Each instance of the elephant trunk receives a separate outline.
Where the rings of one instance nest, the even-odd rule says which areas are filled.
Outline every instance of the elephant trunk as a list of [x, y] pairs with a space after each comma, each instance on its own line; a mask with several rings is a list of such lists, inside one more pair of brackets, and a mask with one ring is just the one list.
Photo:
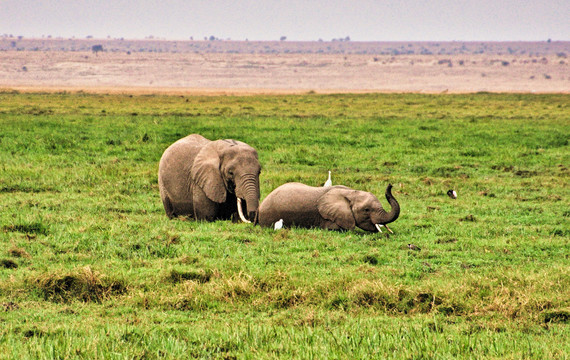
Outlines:
[[390, 183], [386, 189], [386, 198], [389, 203], [391, 207], [391, 211], [389, 212], [382, 210], [374, 220], [374, 223], [384, 225], [390, 223], [394, 221], [399, 217], [400, 211], [400, 207], [398, 202], [393, 196], [391, 192], [392, 186]]
[[[257, 220], [260, 193], [259, 188], [259, 181], [257, 176], [253, 175], [248, 175], [246, 174], [240, 178], [240, 181], [236, 185], [236, 195], [238, 199], [238, 212], [241, 212], [240, 216], [242, 219], [242, 221], [249, 222], [253, 222]], [[239, 198], [245, 200], [246, 204], [246, 209], [240, 208], [240, 202]], [[248, 221], [244, 221], [243, 210], [246, 210], [247, 218]]]

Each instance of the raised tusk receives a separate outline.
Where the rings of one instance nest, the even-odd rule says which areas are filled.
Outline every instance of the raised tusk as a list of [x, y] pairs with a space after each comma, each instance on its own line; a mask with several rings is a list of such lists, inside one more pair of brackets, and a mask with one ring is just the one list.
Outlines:
[[377, 227], [378, 232], [382, 233], [381, 226], [383, 226], [379, 224], [375, 224], [376, 229]]
[[389, 232], [392, 233], [394, 232], [386, 225], [384, 225]]
[[244, 215], [243, 212], [242, 207], [241, 198], [238, 197], [237, 200], [237, 207], [239, 216], [242, 221], [246, 223], [251, 223], [251, 221], [247, 220]]

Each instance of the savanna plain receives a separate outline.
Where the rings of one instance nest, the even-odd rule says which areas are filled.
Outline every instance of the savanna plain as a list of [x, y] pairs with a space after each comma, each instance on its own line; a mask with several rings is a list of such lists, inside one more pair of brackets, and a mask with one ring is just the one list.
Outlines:
[[[207, 96], [125, 95], [2, 92], [0, 100], [0, 359], [42, 359], [97, 358], [103, 359], [262, 358], [445, 358], [564, 359], [570, 357], [570, 186], [570, 96], [566, 94], [415, 94]], [[208, 223], [166, 218], [159, 196], [156, 172], [161, 154], [175, 140], [195, 132], [211, 139], [235, 138], [257, 148], [261, 165], [261, 198], [285, 182], [296, 181], [320, 187], [331, 169], [333, 183], [373, 192], [386, 207], [383, 191], [390, 182], [402, 209], [400, 218], [390, 225], [395, 234], [291, 228], [278, 231], [230, 221]], [[456, 200], [445, 195], [450, 188], [459, 193]], [[421, 250], [409, 250], [408, 243], [416, 244]]]

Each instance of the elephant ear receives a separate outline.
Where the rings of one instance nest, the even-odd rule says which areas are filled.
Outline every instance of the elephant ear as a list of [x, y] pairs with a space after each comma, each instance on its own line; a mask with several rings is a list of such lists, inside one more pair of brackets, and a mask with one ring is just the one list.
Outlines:
[[355, 220], [351, 208], [350, 202], [347, 196], [352, 190], [346, 187], [336, 186], [320, 197], [317, 207], [321, 216], [325, 219], [333, 222], [343, 229], [348, 230], [354, 229], [355, 225]]
[[226, 201], [226, 188], [220, 170], [220, 160], [217, 149], [213, 141], [202, 148], [194, 160], [191, 172], [191, 176], [195, 185], [199, 186], [210, 200], [218, 203], [222, 203]]

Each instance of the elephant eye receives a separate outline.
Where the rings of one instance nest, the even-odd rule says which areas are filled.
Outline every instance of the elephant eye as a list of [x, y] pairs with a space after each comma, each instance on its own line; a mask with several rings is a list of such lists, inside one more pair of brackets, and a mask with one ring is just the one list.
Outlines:
[[233, 176], [234, 174], [233, 170], [229, 170], [228, 173], [230, 176]]

